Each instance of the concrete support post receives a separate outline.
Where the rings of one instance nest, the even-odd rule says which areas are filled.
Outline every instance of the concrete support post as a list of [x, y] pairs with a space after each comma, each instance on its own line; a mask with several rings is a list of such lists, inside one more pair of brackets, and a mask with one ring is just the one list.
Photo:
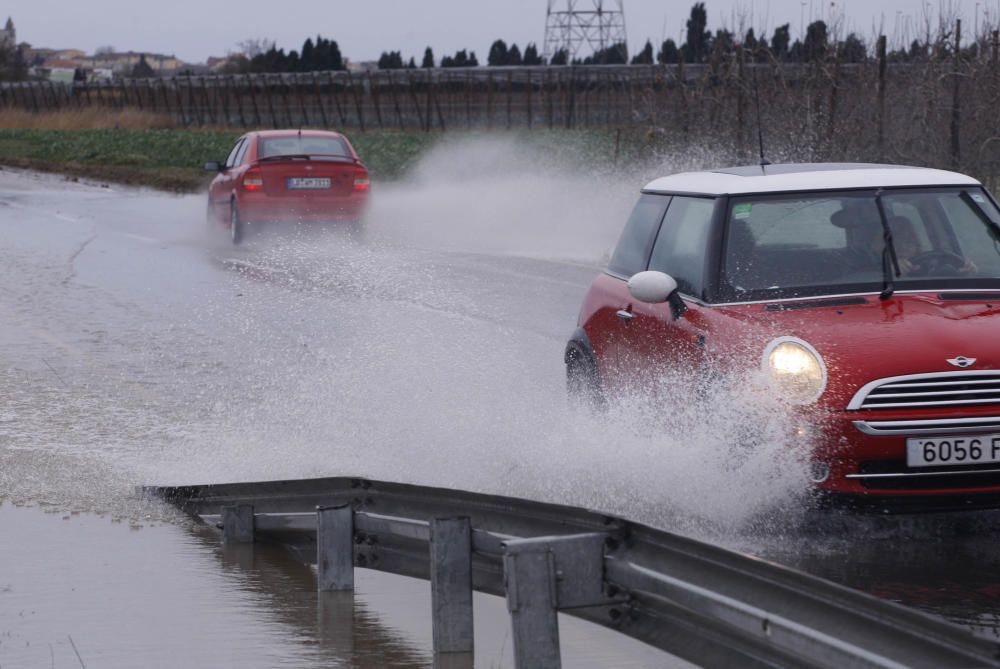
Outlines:
[[433, 519], [430, 524], [430, 552], [433, 643], [434, 654], [455, 653], [472, 653], [474, 648], [471, 528], [469, 517]]
[[223, 542], [231, 544], [245, 544], [254, 542], [254, 507], [250, 505], [239, 505], [222, 507], [223, 535]]
[[317, 550], [318, 588], [319, 592], [342, 591], [350, 591], [354, 589], [354, 525], [353, 510], [350, 505], [332, 507], [317, 507]]
[[557, 612], [555, 559], [549, 547], [541, 543], [527, 543], [522, 545], [508, 545], [503, 560], [507, 606], [511, 615], [514, 657], [516, 669], [560, 669], [561, 665]]

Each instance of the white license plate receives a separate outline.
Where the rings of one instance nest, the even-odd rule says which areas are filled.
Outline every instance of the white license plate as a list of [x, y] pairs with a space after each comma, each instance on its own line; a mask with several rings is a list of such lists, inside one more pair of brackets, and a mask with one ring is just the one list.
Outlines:
[[308, 177], [300, 177], [296, 178], [288, 178], [287, 185], [289, 189], [329, 189], [331, 184], [330, 178]]
[[907, 439], [907, 465], [911, 467], [923, 467], [991, 463], [1000, 462], [1000, 434], [985, 434], [972, 436], [956, 436]]

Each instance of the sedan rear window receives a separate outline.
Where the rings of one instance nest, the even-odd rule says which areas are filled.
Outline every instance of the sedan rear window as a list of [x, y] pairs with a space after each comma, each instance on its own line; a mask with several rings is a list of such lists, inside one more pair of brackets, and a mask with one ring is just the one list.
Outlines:
[[301, 135], [295, 136], [261, 138], [258, 149], [258, 158], [264, 158], [276, 156], [293, 155], [352, 157], [345, 141], [338, 137]]

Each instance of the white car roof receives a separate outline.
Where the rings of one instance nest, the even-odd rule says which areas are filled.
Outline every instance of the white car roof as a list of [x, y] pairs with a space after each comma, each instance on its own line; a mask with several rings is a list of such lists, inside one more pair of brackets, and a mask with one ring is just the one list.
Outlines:
[[959, 173], [927, 168], [887, 165], [851, 163], [816, 163], [812, 164], [784, 164], [727, 168], [711, 171], [681, 173], [657, 179], [649, 183], [643, 190], [647, 192], [688, 193], [710, 195], [723, 195], [867, 188], [921, 186], [958, 186], [981, 185], [976, 179]]

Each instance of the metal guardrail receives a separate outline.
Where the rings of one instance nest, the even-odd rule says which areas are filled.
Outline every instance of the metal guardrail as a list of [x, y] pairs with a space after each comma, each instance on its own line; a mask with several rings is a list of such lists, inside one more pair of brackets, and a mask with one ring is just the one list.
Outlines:
[[287, 546], [304, 562], [317, 563], [319, 590], [352, 590], [354, 566], [431, 580], [435, 657], [473, 652], [472, 590], [505, 596], [511, 614], [516, 667], [520, 669], [560, 667], [557, 611], [602, 625], [701, 666], [855, 668], [867, 667], [900, 668], [1000, 667], [1000, 644], [922, 613], [784, 567], [620, 518], [577, 508], [490, 495], [353, 478], [328, 478], [257, 483], [141, 488], [144, 494], [160, 497], [222, 529], [224, 541], [277, 543]]

